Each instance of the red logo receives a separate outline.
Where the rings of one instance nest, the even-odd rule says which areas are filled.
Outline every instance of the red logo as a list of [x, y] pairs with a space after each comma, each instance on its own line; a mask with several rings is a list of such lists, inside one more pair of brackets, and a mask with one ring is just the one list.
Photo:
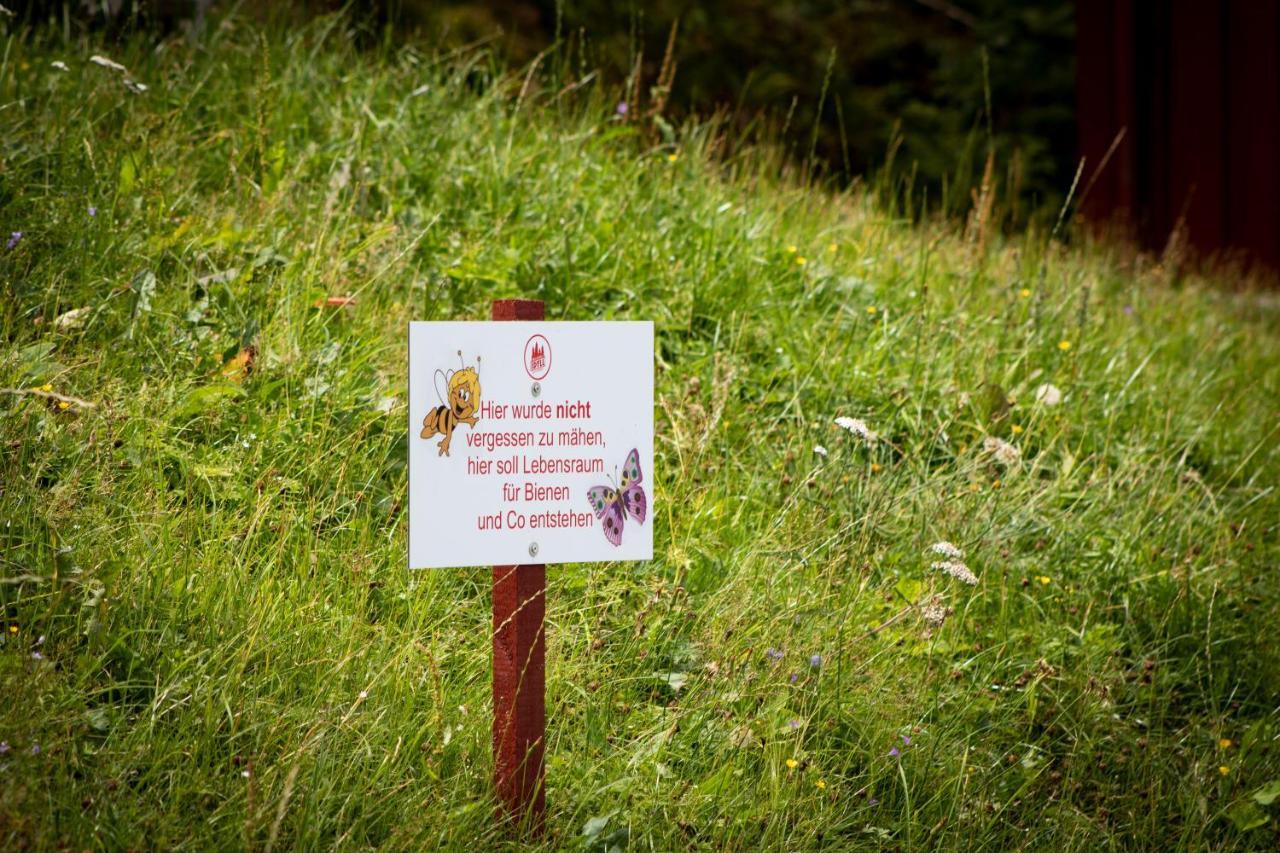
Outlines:
[[552, 355], [549, 343], [543, 335], [535, 334], [527, 340], [524, 351], [524, 365], [527, 373], [533, 380], [541, 380], [547, 376], [551, 367]]

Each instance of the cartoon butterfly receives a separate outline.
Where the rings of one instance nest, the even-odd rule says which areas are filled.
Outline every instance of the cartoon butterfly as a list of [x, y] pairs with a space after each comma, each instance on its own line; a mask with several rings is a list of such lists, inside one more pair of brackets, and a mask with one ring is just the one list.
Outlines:
[[620, 547], [625, 516], [629, 514], [638, 523], [644, 523], [647, 511], [647, 498], [640, 484], [643, 480], [639, 462], [638, 449], [633, 449], [626, 457], [618, 490], [604, 485], [589, 488], [587, 497], [598, 519], [603, 518], [604, 533], [609, 542]]

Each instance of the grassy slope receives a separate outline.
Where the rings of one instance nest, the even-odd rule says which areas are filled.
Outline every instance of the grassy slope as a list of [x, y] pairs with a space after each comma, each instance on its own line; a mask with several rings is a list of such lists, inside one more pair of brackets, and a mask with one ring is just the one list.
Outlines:
[[[0, 603], [7, 626], [0, 667], [0, 839], [121, 845], [490, 845], [487, 569], [405, 573], [403, 330], [408, 319], [482, 318], [494, 296], [540, 296], [554, 319], [652, 318], [658, 328], [656, 558], [650, 565], [557, 566], [549, 576], [549, 842], [570, 843], [592, 816], [610, 816], [594, 839], [674, 846], [1125, 847], [1265, 845], [1277, 839], [1276, 822], [1241, 834], [1223, 812], [1279, 773], [1276, 650], [1280, 362], [1274, 302], [1163, 281], [1161, 272], [1027, 238], [976, 249], [940, 226], [914, 229], [880, 214], [863, 196], [835, 196], [782, 181], [764, 157], [707, 163], [707, 128], [688, 127], [678, 145], [651, 149], [608, 117], [605, 97], [533, 85], [517, 105], [520, 76], [498, 88], [482, 59], [357, 55], [333, 22], [265, 39], [242, 22], [214, 31], [199, 50], [180, 43], [110, 49], [151, 90], [139, 96], [86, 58], [103, 47], [10, 30], [0, 65], [0, 230], [25, 234], [0, 260], [0, 386], [74, 394], [98, 405], [64, 410], [33, 394], [0, 396]], [[930, 570], [930, 542], [957, 542], [982, 581], [972, 590]], [[218, 379], [220, 363], [252, 339], [259, 355], [247, 380]], [[911, 605], [936, 591], [955, 611], [931, 636]], [[831, 425], [834, 415], [862, 416], [884, 439], [872, 448]], [[981, 448], [988, 434], [1014, 442], [1022, 460], [1005, 468]], [[1033, 389], [1049, 381], [1065, 393], [1061, 406], [1036, 405]], [[322, 296], [356, 294], [353, 308], [314, 308]], [[55, 317], [87, 305], [79, 328], [58, 328]], [[654, 674], [686, 673], [677, 695]]]

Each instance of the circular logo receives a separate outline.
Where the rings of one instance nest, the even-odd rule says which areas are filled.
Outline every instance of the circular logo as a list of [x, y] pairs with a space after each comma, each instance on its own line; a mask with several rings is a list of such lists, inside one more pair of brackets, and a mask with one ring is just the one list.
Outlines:
[[548, 375], [551, 365], [552, 355], [549, 343], [543, 335], [535, 334], [527, 340], [524, 350], [524, 366], [528, 375], [535, 380], [541, 380]]

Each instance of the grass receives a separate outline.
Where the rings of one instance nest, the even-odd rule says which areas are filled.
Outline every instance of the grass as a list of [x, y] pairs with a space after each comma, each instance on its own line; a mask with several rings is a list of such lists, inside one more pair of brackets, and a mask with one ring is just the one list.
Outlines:
[[[655, 560], [646, 564], [554, 566], [548, 575], [548, 846], [660, 848], [1266, 848], [1279, 840], [1278, 809], [1260, 789], [1279, 780], [1278, 647], [1280, 312], [1273, 296], [1173, 271], [1104, 246], [903, 221], [858, 190], [841, 193], [797, 179], [764, 152], [724, 153], [716, 123], [688, 124], [664, 142], [613, 116], [613, 94], [552, 54], [536, 71], [503, 74], [481, 53], [440, 56], [409, 46], [355, 51], [338, 16], [290, 30], [228, 17], [196, 47], [180, 40], [111, 44], [7, 24], [0, 61], [0, 236], [22, 231], [0, 258], [0, 620], [0, 838], [11, 847], [501, 847], [508, 837], [491, 820], [488, 569], [405, 572], [405, 322], [484, 318], [493, 297], [541, 297], [550, 319], [653, 319], [657, 333]], [[981, 582], [970, 588], [931, 568], [934, 541], [955, 542]], [[862, 418], [881, 438], [872, 444], [832, 424], [836, 415]], [[930, 602], [951, 609], [941, 628], [921, 621]], [[87, 62], [99, 52], [128, 67], [121, 73]], [[1062, 392], [1057, 406], [1036, 395], [1046, 383]]]

